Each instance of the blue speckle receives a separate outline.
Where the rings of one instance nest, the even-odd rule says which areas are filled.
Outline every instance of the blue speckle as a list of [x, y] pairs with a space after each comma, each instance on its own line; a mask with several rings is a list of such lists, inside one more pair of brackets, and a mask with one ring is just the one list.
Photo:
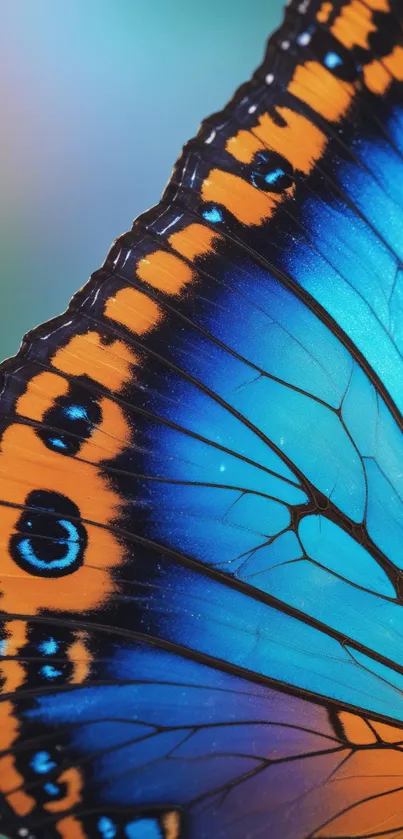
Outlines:
[[53, 447], [58, 448], [63, 450], [67, 449], [67, 447], [66, 443], [64, 443], [62, 439], [58, 438], [49, 438], [49, 442]]
[[79, 405], [72, 405], [65, 408], [64, 412], [69, 419], [77, 420], [78, 419], [83, 419], [89, 422], [89, 418], [86, 409]]
[[0, 640], [0, 655], [4, 655], [6, 651], [7, 644], [7, 640]]
[[60, 790], [59, 786], [53, 783], [49, 782], [44, 785], [44, 789], [47, 794], [53, 796], [59, 794]]
[[38, 649], [45, 655], [54, 655], [58, 649], [59, 645], [52, 636], [51, 638], [45, 640], [38, 645]]
[[59, 670], [55, 668], [51, 665], [44, 665], [41, 669], [41, 673], [46, 679], [51, 680], [58, 677], [62, 675], [62, 671]]
[[278, 168], [271, 172], [266, 175], [265, 178], [266, 183], [271, 184], [275, 184], [281, 177], [285, 175], [284, 169]]
[[337, 53], [333, 52], [328, 52], [324, 59], [324, 63], [327, 68], [331, 70], [343, 64], [341, 57]]
[[161, 832], [158, 821], [156, 819], [148, 818], [140, 819], [128, 824], [125, 829], [125, 836], [129, 839], [161, 839]]
[[103, 815], [99, 820], [97, 826], [99, 831], [104, 839], [113, 839], [116, 835], [116, 828], [114, 824], [111, 819]]
[[47, 773], [56, 767], [56, 763], [52, 760], [50, 754], [45, 751], [38, 751], [33, 757], [30, 763], [31, 768], [38, 774], [45, 774]]
[[205, 210], [203, 213], [203, 217], [208, 221], [212, 223], [217, 223], [222, 222], [223, 216], [221, 212], [217, 207], [213, 207], [213, 208], [209, 210]]

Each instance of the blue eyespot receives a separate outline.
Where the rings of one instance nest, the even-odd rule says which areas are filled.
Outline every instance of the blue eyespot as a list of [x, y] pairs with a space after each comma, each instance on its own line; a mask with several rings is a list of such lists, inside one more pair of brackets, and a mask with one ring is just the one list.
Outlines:
[[41, 774], [45, 774], [49, 772], [56, 767], [56, 763], [52, 760], [50, 754], [45, 751], [40, 751], [35, 754], [30, 762], [30, 766], [36, 773]]
[[328, 52], [325, 56], [324, 63], [327, 68], [331, 70], [343, 64], [343, 60], [337, 53], [333, 52]]
[[221, 212], [216, 206], [210, 209], [203, 211], [202, 216], [208, 221], [212, 223], [218, 223], [223, 221], [223, 216]]
[[38, 649], [45, 655], [53, 655], [57, 652], [59, 645], [52, 636], [51, 638], [45, 640], [38, 645]]
[[113, 839], [116, 835], [117, 831], [115, 826], [111, 819], [103, 815], [99, 820], [97, 824], [98, 829], [104, 839]]
[[62, 671], [58, 670], [51, 665], [44, 665], [41, 669], [41, 673], [46, 679], [51, 680], [52, 680], [62, 675]]
[[71, 522], [67, 520], [59, 519], [57, 523], [67, 531], [67, 538], [63, 538], [55, 540], [59, 545], [66, 545], [65, 555], [60, 558], [49, 562], [40, 558], [35, 551], [32, 545], [32, 541], [30, 537], [19, 540], [18, 549], [22, 558], [28, 563], [38, 569], [50, 571], [58, 569], [66, 569], [75, 562], [80, 551], [79, 534], [76, 526]]

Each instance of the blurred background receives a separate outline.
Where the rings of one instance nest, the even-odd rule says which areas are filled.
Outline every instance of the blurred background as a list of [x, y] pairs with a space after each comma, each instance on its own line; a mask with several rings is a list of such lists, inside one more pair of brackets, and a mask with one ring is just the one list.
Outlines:
[[15, 353], [26, 330], [64, 310], [71, 296], [102, 263], [113, 240], [131, 226], [133, 218], [157, 202], [184, 142], [195, 134], [201, 119], [222, 107], [238, 85], [247, 79], [262, 58], [266, 36], [281, 23], [283, 0], [56, 0], [0, 0], [0, 360]]

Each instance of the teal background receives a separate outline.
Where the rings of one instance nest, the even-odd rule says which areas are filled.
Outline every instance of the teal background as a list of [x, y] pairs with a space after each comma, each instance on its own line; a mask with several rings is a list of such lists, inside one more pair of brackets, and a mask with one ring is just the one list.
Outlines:
[[283, 0], [0, 0], [0, 108], [2, 129], [0, 135], [0, 359], [15, 353], [26, 330], [64, 310], [72, 294], [103, 261], [113, 239], [131, 226], [134, 217], [157, 202], [184, 141], [194, 135], [202, 118], [222, 107], [238, 85], [248, 78], [261, 59], [267, 35], [281, 22]]

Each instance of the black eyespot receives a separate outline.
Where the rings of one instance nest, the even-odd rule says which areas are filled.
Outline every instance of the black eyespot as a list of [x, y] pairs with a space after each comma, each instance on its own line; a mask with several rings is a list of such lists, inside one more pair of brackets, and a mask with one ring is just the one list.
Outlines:
[[[17, 523], [17, 532], [10, 539], [10, 552], [15, 562], [26, 571], [37, 576], [52, 577], [64, 576], [73, 572], [82, 564], [87, 543], [87, 533], [80, 521], [80, 512], [77, 506], [67, 497], [59, 493], [36, 490], [28, 495], [25, 504], [32, 509], [24, 510]], [[48, 671], [43, 674], [45, 678], [55, 676]]]
[[40, 428], [38, 434], [47, 447], [62, 454], [72, 456], [78, 453], [83, 442], [90, 437], [94, 429], [102, 421], [102, 412], [95, 397], [83, 388], [72, 386], [67, 396], [59, 397], [53, 406], [46, 413], [44, 417], [44, 424], [52, 427], [52, 431], [46, 428]]
[[293, 168], [289, 162], [280, 155], [269, 151], [261, 151], [256, 154], [254, 161], [252, 165], [251, 180], [254, 186], [261, 190], [277, 193], [282, 193], [294, 184]]

